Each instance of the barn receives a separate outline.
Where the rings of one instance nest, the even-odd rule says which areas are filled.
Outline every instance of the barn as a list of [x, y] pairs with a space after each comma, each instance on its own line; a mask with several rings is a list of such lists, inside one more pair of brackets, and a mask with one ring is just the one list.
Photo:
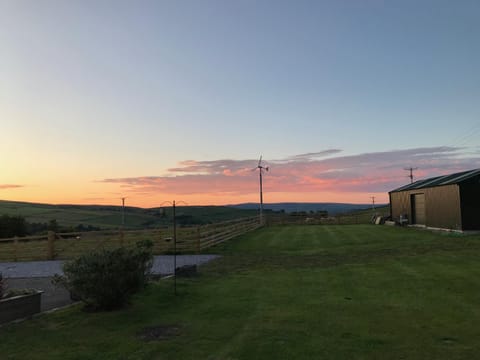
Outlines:
[[390, 204], [390, 212], [392, 219], [398, 222], [414, 225], [421, 225], [426, 227], [466, 231], [473, 230], [480, 230], [480, 169], [475, 169], [458, 173], [421, 180], [401, 187], [389, 192]]

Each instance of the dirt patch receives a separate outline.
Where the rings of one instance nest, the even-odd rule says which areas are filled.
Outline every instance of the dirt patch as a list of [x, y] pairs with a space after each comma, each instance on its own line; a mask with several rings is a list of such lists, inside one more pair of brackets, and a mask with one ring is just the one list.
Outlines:
[[138, 338], [144, 341], [156, 341], [167, 340], [173, 337], [180, 335], [180, 327], [175, 325], [159, 325], [155, 326], [146, 327], [136, 334]]

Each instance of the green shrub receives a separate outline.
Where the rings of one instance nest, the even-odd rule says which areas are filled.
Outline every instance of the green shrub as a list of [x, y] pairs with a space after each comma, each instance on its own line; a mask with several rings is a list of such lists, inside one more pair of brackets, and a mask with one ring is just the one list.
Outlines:
[[121, 307], [127, 303], [131, 295], [139, 291], [145, 286], [153, 261], [152, 251], [153, 243], [149, 241], [138, 242], [135, 247], [122, 247], [112, 250], [102, 250], [85, 254], [63, 265], [64, 276], [57, 276], [54, 282], [63, 284], [75, 297], [85, 302], [87, 306], [95, 310], [110, 310]]

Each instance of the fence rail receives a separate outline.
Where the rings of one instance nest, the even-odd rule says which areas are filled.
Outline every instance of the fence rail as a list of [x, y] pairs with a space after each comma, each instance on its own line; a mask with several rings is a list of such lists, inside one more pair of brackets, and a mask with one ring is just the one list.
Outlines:
[[[280, 215], [268, 215], [266, 218], [266, 226], [277, 225], [300, 225], [304, 224], [311, 225], [341, 225], [364, 224], [371, 223], [375, 213], [363, 213], [355, 215], [339, 215], [331, 217], [321, 217], [313, 215], [290, 215], [286, 214]], [[384, 215], [386, 214], [380, 213], [379, 215]]]
[[[37, 236], [17, 237], [4, 239], [0, 239], [0, 261], [26, 261], [39, 260], [70, 259], [86, 252], [103, 248], [112, 248], [125, 245], [130, 245], [141, 240], [151, 240], [154, 245], [153, 250], [154, 254], [174, 253], [173, 228], [167, 228], [136, 230], [123, 230], [59, 233], [49, 232], [45, 235]], [[198, 253], [208, 248], [260, 227], [258, 217], [253, 217], [193, 227], [177, 227], [177, 235], [176, 248], [178, 253]]]

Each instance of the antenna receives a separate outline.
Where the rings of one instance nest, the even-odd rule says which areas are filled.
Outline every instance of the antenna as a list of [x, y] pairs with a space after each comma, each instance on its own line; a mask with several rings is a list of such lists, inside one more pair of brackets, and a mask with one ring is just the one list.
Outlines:
[[264, 171], [269, 171], [269, 167], [267, 166], [262, 166], [262, 154], [259, 159], [258, 164], [256, 168], [252, 169], [252, 171], [259, 169], [259, 176], [260, 196], [260, 224], [263, 225], [263, 185], [262, 176]]
[[410, 173], [407, 177], [409, 177], [411, 181], [412, 184], [413, 182], [413, 171], [418, 169], [417, 167], [413, 168], [412, 167], [408, 168], [404, 168], [404, 170], [411, 172]]

